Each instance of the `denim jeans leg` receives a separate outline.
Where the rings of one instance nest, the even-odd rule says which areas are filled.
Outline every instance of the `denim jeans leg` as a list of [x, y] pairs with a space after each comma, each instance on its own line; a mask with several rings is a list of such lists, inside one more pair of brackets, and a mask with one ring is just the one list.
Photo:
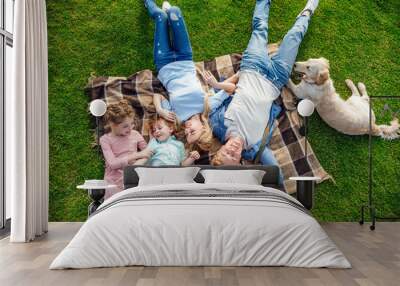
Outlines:
[[[267, 147], [266, 147], [261, 155], [260, 160], [261, 164], [267, 166], [274, 165], [279, 167], [279, 164], [278, 163], [274, 155], [271, 150]], [[284, 180], [282, 172], [283, 171], [279, 168], [279, 184], [282, 185], [283, 185], [283, 180]]]
[[193, 54], [189, 36], [183, 16], [181, 11], [178, 7], [174, 6], [167, 11], [169, 23], [171, 27], [172, 31], [172, 42], [173, 48], [175, 52], [177, 61], [189, 60], [193, 60]]
[[268, 66], [268, 62], [270, 61], [267, 50], [268, 36], [268, 21], [270, 6], [270, 0], [257, 0], [256, 3], [253, 15], [252, 26], [253, 30], [247, 47], [244, 53], [241, 65], [242, 69], [250, 68], [257, 69], [257, 66]]
[[157, 5], [154, 0], [144, 0], [144, 5], [147, 9], [150, 17], [155, 18], [155, 14], [159, 12], [160, 10], [162, 11]]
[[272, 57], [272, 63], [278, 77], [279, 86], [277, 87], [279, 88], [283, 87], [288, 81], [294, 64], [298, 53], [299, 47], [307, 31], [311, 17], [303, 15], [296, 19], [294, 26], [288, 31], [283, 40], [276, 55]]
[[147, 7], [149, 14], [153, 19], [155, 23], [154, 44], [153, 57], [154, 55], [154, 62], [158, 71], [165, 65], [175, 60], [175, 55], [170, 43], [169, 30], [168, 17], [166, 13], [161, 9], [151, 0], [145, 1], [145, 6]]

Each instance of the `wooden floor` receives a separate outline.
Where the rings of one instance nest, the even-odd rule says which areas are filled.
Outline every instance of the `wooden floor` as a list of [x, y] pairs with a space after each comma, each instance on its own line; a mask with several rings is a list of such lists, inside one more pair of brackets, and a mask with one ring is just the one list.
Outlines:
[[222, 285], [231, 286], [240, 285], [247, 286], [276, 285], [381, 285], [385, 286], [400, 285], [400, 223], [377, 223], [377, 229], [373, 232], [369, 230], [368, 225], [360, 226], [356, 223], [331, 223], [322, 225], [332, 239], [344, 253], [352, 264], [353, 268], [348, 270], [332, 269], [311, 269], [280, 267], [137, 267], [109, 268], [82, 270], [48, 270], [48, 266], [55, 257], [66, 245], [80, 227], [81, 223], [50, 223], [49, 234], [29, 244], [10, 244], [7, 237], [0, 241], [0, 286], [35, 285], [69, 286], [106, 285], [130, 285], [143, 286], [164, 285], [168, 286], [191, 285]]

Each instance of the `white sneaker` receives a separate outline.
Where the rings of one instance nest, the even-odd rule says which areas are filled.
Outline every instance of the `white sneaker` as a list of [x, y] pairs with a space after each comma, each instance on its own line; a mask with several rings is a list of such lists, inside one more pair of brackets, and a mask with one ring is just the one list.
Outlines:
[[167, 1], [164, 1], [162, 4], [162, 10], [166, 12], [171, 8], [171, 4]]
[[308, 0], [307, 4], [306, 5], [302, 11], [298, 16], [299, 17], [306, 11], [308, 10], [309, 11], [311, 15], [315, 13], [314, 12], [316, 9], [319, 3], [319, 0]]

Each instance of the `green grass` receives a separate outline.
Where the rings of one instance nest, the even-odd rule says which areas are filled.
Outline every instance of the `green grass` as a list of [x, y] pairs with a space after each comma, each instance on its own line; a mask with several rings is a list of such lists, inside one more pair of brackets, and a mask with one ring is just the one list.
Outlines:
[[[47, 0], [49, 53], [49, 111], [50, 133], [50, 221], [82, 221], [86, 219], [86, 209], [89, 200], [84, 192], [75, 188], [86, 179], [103, 177], [103, 163], [92, 147], [93, 133], [87, 108], [89, 100], [82, 91], [90, 74], [127, 76], [142, 69], [154, 68], [152, 57], [153, 25], [144, 8], [141, 0], [75, 0], [65, 1]], [[400, 95], [399, 83], [400, 71], [400, 0], [360, 0], [354, 1], [321, 0], [298, 56], [299, 60], [323, 56], [331, 61], [331, 74], [338, 92], [345, 98], [350, 95], [344, 83], [346, 78], [365, 82], [370, 95]], [[314, 214], [321, 221], [354, 221], [359, 219], [359, 206], [367, 200], [368, 180], [368, 136], [345, 136], [328, 127], [315, 113], [310, 120], [310, 141], [322, 165], [335, 179], [337, 183], [325, 182], [317, 186]], [[245, 50], [251, 31], [251, 18], [255, 1], [222, 0], [172, 0], [172, 4], [179, 5], [184, 13], [191, 38], [195, 60], [205, 60], [216, 56]], [[391, 143], [374, 138], [374, 191], [379, 216], [400, 215], [400, 140]], [[306, 1], [290, 0], [274, 0], [270, 15], [270, 42], [279, 41], [290, 27]]]

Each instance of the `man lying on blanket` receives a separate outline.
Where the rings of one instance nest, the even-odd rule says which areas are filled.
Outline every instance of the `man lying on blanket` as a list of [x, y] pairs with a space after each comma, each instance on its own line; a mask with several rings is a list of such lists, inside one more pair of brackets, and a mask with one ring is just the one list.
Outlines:
[[[318, 0], [309, 0], [304, 9], [298, 16], [294, 25], [285, 36], [277, 53], [270, 58], [266, 49], [268, 34], [268, 17], [271, 0], [258, 0], [256, 4], [253, 17], [253, 31], [248, 45], [243, 55], [235, 94], [225, 114], [224, 124], [227, 129], [224, 139], [225, 143], [213, 158], [212, 165], [238, 165], [243, 154], [245, 159], [253, 159], [259, 148], [260, 138], [262, 138], [266, 127], [276, 111], [271, 108], [275, 99], [279, 96], [283, 86], [287, 83], [298, 52], [299, 47], [306, 32], [312, 15], [318, 4]], [[270, 149], [266, 148], [262, 155], [263, 164], [269, 164], [278, 165]], [[266, 114], [265, 110], [271, 110], [270, 114]]]
[[[272, 136], [275, 120], [281, 112], [281, 108], [277, 103], [272, 103], [272, 107], [268, 106], [261, 115], [260, 117], [265, 116], [265, 114], [269, 114], [267, 133], [262, 137], [266, 136], [263, 140], [259, 139], [255, 144], [250, 145], [245, 149], [242, 148], [241, 154], [236, 152], [238, 149], [240, 143], [231, 145], [235, 150], [235, 160], [230, 160], [231, 149], [226, 147], [227, 156], [221, 152], [217, 152], [217, 156], [212, 159], [211, 164], [216, 165], [235, 165], [240, 164], [241, 158], [245, 160], [254, 161], [260, 151], [259, 162], [263, 165], [275, 165], [279, 166], [274, 156], [269, 148], [267, 147]], [[210, 108], [209, 121], [212, 128], [213, 134], [220, 142], [225, 142], [227, 137], [226, 116], [226, 110], [229, 110], [233, 97], [221, 90], [211, 97], [209, 101]], [[218, 83], [213, 75], [209, 72], [205, 72], [204, 77], [208, 84], [215, 89], [222, 88], [221, 83]], [[238, 74], [228, 79], [229, 81], [236, 84], [239, 78]], [[280, 183], [283, 183], [283, 177], [280, 172]], [[260, 149], [262, 143], [265, 147], [263, 151]]]

